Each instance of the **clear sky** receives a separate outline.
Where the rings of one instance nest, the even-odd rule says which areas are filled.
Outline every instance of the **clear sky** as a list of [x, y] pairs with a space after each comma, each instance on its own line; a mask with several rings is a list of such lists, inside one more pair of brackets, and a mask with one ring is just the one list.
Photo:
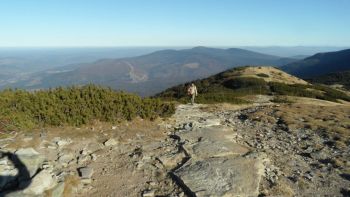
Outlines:
[[0, 0], [0, 47], [17, 46], [199, 46], [301, 46], [350, 46], [350, 0]]

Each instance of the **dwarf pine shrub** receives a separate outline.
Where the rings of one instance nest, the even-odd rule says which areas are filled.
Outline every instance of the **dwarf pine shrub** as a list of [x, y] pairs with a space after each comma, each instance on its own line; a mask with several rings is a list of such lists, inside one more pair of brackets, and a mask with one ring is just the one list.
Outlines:
[[14, 129], [19, 128], [32, 128], [41, 125], [50, 125], [54, 126], [67, 125], [79, 126], [88, 123], [93, 120], [112, 122], [124, 120], [131, 120], [137, 117], [153, 120], [158, 117], [164, 117], [169, 116], [174, 113], [175, 107], [173, 103], [163, 102], [159, 99], [153, 98], [142, 98], [136, 95], [122, 92], [118, 92], [111, 89], [93, 85], [89, 85], [81, 87], [76, 87], [58, 88], [47, 90], [43, 90], [31, 92], [22, 90], [4, 90], [0, 92], [0, 128]]

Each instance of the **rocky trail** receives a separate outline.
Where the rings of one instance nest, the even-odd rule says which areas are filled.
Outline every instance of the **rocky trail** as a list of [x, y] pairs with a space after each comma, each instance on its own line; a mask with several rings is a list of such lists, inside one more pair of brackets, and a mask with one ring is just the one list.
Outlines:
[[236, 142], [237, 134], [231, 127], [223, 125], [222, 119], [214, 114], [206, 112], [202, 112], [199, 105], [192, 106], [188, 105], [179, 106], [175, 115], [177, 127], [171, 136], [178, 140], [180, 148], [187, 157], [185, 161], [172, 172], [174, 179], [184, 190], [188, 196], [258, 196], [261, 177], [264, 171], [264, 159], [257, 155], [253, 156], [249, 156], [250, 148]]
[[[46, 134], [34, 135], [21, 135], [9, 141], [0, 141], [1, 151], [13, 153], [23, 162], [29, 172], [26, 178], [18, 174], [19, 169], [10, 158], [5, 156], [0, 159], [0, 188], [23, 188], [23, 190], [9, 190], [1, 195], [5, 196], [80, 196], [193, 196], [349, 196], [350, 192], [349, 168], [350, 149], [349, 143], [343, 147], [337, 146], [332, 138], [324, 132], [305, 128], [291, 129], [278, 113], [278, 105], [266, 103], [231, 109], [212, 109], [205, 105], [179, 105], [175, 113], [170, 119], [158, 124], [150, 135], [141, 131], [131, 135], [121, 127], [116, 126], [106, 132], [91, 128], [87, 135], [84, 130], [84, 137], [78, 136], [65, 137]], [[20, 142], [24, 145], [15, 147], [11, 143]], [[25, 145], [30, 141], [38, 141], [35, 145]]]

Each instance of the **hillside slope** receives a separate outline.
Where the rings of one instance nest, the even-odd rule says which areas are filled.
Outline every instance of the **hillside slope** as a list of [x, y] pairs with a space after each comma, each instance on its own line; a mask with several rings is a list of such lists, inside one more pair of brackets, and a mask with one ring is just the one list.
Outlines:
[[350, 49], [346, 49], [348, 50], [344, 50], [333, 52], [323, 53], [319, 53], [300, 61], [294, 62], [281, 67], [281, 69], [293, 75], [303, 78], [308, 78], [326, 74], [343, 71], [350, 70]]
[[336, 72], [327, 74], [314, 77], [313, 77], [307, 80], [313, 83], [320, 83], [328, 85], [340, 85], [344, 87], [345, 89], [350, 90], [350, 70], [346, 70], [348, 71]]
[[[248, 95], [283, 95], [314, 98], [332, 101], [336, 101], [339, 99], [350, 101], [350, 97], [340, 91], [324, 86], [310, 84], [303, 80], [288, 74], [274, 67], [239, 67], [228, 70], [204, 79], [198, 80], [192, 82], [197, 86], [199, 94], [198, 102], [205, 103], [221, 102], [242, 103], [246, 102], [241, 98]], [[178, 99], [183, 102], [188, 97], [186, 94], [186, 88], [189, 83], [169, 88], [156, 96], [169, 99]]]
[[22, 87], [30, 89], [46, 88], [65, 85], [92, 83], [106, 85], [116, 89], [125, 90], [138, 93], [144, 96], [151, 95], [165, 89], [183, 82], [205, 77], [225, 70], [234, 67], [242, 65], [283, 65], [296, 60], [294, 59], [282, 58], [275, 56], [263, 54], [237, 48], [223, 49], [200, 47], [182, 50], [164, 50], [141, 56], [129, 58], [115, 59], [103, 59], [76, 69], [70, 71], [57, 73], [47, 72], [36, 73], [27, 79], [14, 84], [7, 84], [13, 87]]

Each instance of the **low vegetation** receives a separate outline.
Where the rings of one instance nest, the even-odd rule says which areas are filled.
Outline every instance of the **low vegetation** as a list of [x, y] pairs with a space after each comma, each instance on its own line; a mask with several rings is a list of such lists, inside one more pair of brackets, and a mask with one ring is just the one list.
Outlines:
[[34, 128], [40, 126], [56, 126], [67, 125], [78, 126], [88, 123], [93, 120], [97, 120], [109, 122], [116, 122], [124, 120], [131, 120], [137, 117], [153, 120], [158, 117], [165, 117], [174, 113], [175, 109], [174, 104], [167, 102], [162, 102], [160, 99], [148, 98], [143, 99], [135, 95], [122, 92], [117, 92], [110, 89], [92, 85], [88, 85], [81, 87], [58, 88], [47, 90], [43, 90], [32, 92], [21, 90], [4, 90], [0, 92], [0, 129], [15, 129]]

